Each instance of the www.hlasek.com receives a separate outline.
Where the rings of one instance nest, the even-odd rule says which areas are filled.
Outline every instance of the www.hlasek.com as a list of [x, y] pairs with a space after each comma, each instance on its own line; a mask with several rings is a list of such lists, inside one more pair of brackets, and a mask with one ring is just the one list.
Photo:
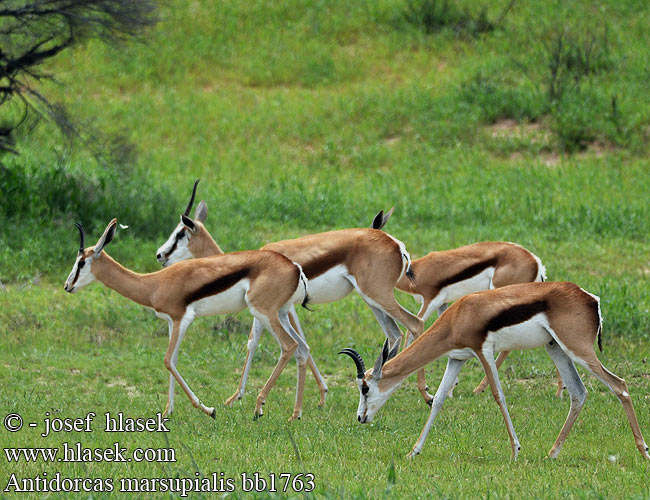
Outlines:
[[[33, 477], [21, 477], [12, 472], [6, 481], [2, 492], [111, 492], [117, 490], [121, 492], [148, 492], [177, 493], [184, 497], [193, 492], [214, 492], [218, 493], [233, 492], [239, 489], [244, 492], [312, 492], [315, 487], [313, 473], [270, 473], [265, 475], [258, 472], [242, 473], [237, 477], [226, 477], [223, 472], [215, 472], [205, 475], [196, 472], [193, 477], [164, 477], [153, 478], [123, 477], [119, 478], [85, 477], [67, 477], [59, 472], [53, 473], [43, 472]], [[11, 447], [3, 448], [4, 457], [9, 464], [16, 464], [39, 462], [49, 464], [77, 462], [87, 463], [102, 462], [177, 462], [175, 448], [137, 448], [129, 450], [114, 442], [110, 447], [94, 448], [83, 446], [81, 442], [63, 442], [61, 447]], [[170, 432], [166, 425], [169, 420], [158, 413], [155, 418], [126, 418], [121, 412], [114, 416], [109, 413], [104, 414], [102, 431], [111, 433], [140, 432]], [[93, 432], [95, 412], [90, 412], [83, 418], [58, 418], [45, 414], [40, 435], [44, 438], [62, 432]], [[19, 432], [25, 423], [20, 414], [12, 413], [5, 416], [2, 422], [6, 430], [12, 433]], [[28, 422], [29, 428], [39, 428], [38, 422]]]

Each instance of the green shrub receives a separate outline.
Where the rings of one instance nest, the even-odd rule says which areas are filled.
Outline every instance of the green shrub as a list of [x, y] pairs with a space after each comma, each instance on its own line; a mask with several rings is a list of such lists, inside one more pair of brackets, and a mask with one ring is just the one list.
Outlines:
[[36, 273], [57, 270], [74, 255], [76, 238], [73, 222], [81, 221], [90, 237], [89, 245], [111, 219], [116, 216], [121, 223], [132, 227], [139, 238], [160, 240], [160, 235], [170, 230], [170, 219], [159, 214], [177, 214], [182, 204], [165, 185], [146, 172], [136, 169], [98, 167], [92, 159], [88, 164], [74, 165], [63, 156], [57, 159], [37, 158], [26, 153], [21, 156], [5, 158], [4, 165], [0, 165], [0, 248], [0, 280], [31, 277]]
[[488, 20], [486, 7], [483, 7], [477, 15], [472, 14], [467, 7], [461, 9], [449, 0], [407, 0], [403, 13], [404, 20], [409, 24], [414, 26], [428, 34], [436, 33], [446, 28], [453, 30], [456, 34], [462, 34], [475, 37], [482, 33], [489, 32], [495, 28], [495, 24]]
[[180, 205], [167, 187], [146, 172], [136, 169], [99, 167], [90, 165], [73, 165], [66, 157], [59, 157], [51, 163], [43, 163], [35, 157], [25, 156], [8, 158], [0, 169], [0, 189], [3, 195], [0, 201], [0, 213], [9, 220], [13, 218], [27, 218], [40, 219], [44, 223], [74, 220], [89, 225], [96, 223], [103, 225], [113, 217], [122, 217], [128, 224], [137, 225], [143, 237], [153, 237], [169, 225], [159, 219], [159, 213], [176, 213]]

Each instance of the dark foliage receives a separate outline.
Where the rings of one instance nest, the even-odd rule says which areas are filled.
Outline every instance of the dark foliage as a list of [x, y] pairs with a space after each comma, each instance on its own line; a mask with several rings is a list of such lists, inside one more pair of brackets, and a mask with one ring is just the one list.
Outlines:
[[407, 0], [403, 14], [406, 22], [421, 29], [428, 34], [436, 33], [445, 28], [451, 28], [456, 34], [475, 37], [482, 33], [493, 31], [503, 20], [516, 0], [511, 0], [496, 21], [488, 20], [487, 8], [483, 7], [477, 15], [472, 14], [468, 8], [461, 9], [453, 2], [449, 0]]
[[593, 33], [577, 33], [564, 26], [565, 28], [553, 31], [544, 41], [544, 51], [543, 56], [547, 70], [545, 84], [550, 101], [556, 101], [562, 98], [566, 92], [570, 92], [579, 86], [589, 76], [609, 70], [613, 64], [610, 52], [610, 46], [606, 28], [602, 35], [597, 35]]
[[0, 107], [7, 111], [0, 125], [0, 151], [15, 151], [12, 133], [19, 127], [32, 125], [44, 115], [54, 121], [65, 136], [70, 138], [81, 135], [81, 127], [74, 122], [61, 105], [51, 102], [37, 90], [37, 84], [44, 79], [54, 78], [42, 68], [42, 64], [67, 49], [90, 39], [98, 39], [108, 43], [114, 43], [139, 36], [145, 28], [156, 23], [156, 7], [153, 0], [0, 0]]

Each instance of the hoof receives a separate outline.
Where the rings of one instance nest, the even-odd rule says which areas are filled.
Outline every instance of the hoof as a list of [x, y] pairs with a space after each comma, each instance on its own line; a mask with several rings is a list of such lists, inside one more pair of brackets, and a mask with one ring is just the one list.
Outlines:
[[234, 402], [239, 400], [243, 397], [241, 396], [240, 396], [238, 392], [229, 398], [224, 402], [224, 406], [231, 407], [233, 406]]
[[433, 398], [427, 401], [425, 401], [428, 406], [431, 407], [432, 407], [433, 399]]
[[212, 412], [210, 413], [210, 417], [214, 420], [216, 420], [216, 409], [213, 408]]

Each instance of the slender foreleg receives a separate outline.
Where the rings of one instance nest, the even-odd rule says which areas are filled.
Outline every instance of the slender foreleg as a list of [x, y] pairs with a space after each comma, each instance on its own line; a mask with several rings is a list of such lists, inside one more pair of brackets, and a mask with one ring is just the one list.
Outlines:
[[570, 409], [564, 424], [551, 449], [548, 454], [550, 458], [556, 458], [560, 452], [563, 444], [579, 414], [583, 406], [587, 396], [587, 391], [575, 367], [573, 362], [569, 357], [559, 346], [556, 341], [553, 340], [545, 346], [547, 352], [553, 361], [566, 384], [570, 397]]
[[297, 364], [297, 376], [296, 397], [294, 409], [293, 413], [289, 420], [300, 419], [302, 414], [302, 410], [304, 387], [306, 372], [306, 365], [310, 355], [310, 351], [303, 336], [300, 335], [293, 327], [286, 312], [280, 311], [279, 317], [281, 325], [299, 345], [294, 354]]
[[250, 331], [247, 346], [247, 353], [245, 362], [238, 388], [234, 394], [226, 400], [224, 404], [227, 406], [232, 406], [233, 402], [243, 397], [254, 354], [258, 345], [265, 326], [255, 317]]
[[501, 385], [496, 364], [493, 357], [493, 352], [487, 350], [483, 353], [478, 351], [477, 356], [484, 368], [487, 377], [491, 387], [493, 396], [499, 406], [511, 441], [512, 455], [513, 460], [516, 460], [521, 447], [517, 437], [507, 408], [504, 394]]
[[[285, 330], [281, 323], [277, 312], [268, 314], [265, 317], [263, 312], [258, 312], [256, 316], [270, 332], [273, 332], [279, 341], [282, 350], [280, 358], [277, 363], [269, 378], [260, 392], [257, 398], [254, 419], [260, 418], [263, 414], [262, 406], [263, 406], [267, 397], [289, 360], [294, 354], [298, 348], [300, 343], [304, 344], [308, 351], [308, 347], [304, 342], [297, 334], [295, 339], [289, 332]], [[306, 367], [306, 356], [303, 362], [303, 385], [304, 383], [304, 374]]]
[[196, 395], [192, 391], [180, 374], [176, 366], [179, 348], [187, 328], [193, 319], [193, 314], [187, 313], [181, 321], [173, 321], [173, 326], [169, 344], [164, 360], [165, 365], [188, 396], [193, 406], [200, 409], [205, 413], [215, 418], [215, 409], [212, 407], [207, 407], [201, 403]]
[[466, 360], [461, 360], [449, 358], [441, 383], [433, 398], [431, 406], [431, 411], [426, 423], [418, 439], [410, 453], [406, 456], [412, 457], [420, 453], [424, 445], [424, 443], [436, 417], [440, 410], [462, 367]]
[[[488, 384], [489, 383], [487, 377], [485, 376], [478, 385], [473, 391], [474, 394], [478, 394], [484, 391]], [[499, 368], [510, 353], [510, 351], [503, 351], [499, 353], [499, 354], [496, 360], [496, 365], [497, 369]]]
[[[311, 354], [311, 352], [307, 360], [307, 364], [311, 371], [317, 383], [320, 394], [320, 399], [319, 406], [324, 406], [328, 392], [328, 388], [325, 380], [319, 371]], [[290, 322], [294, 328], [303, 339], [306, 339], [304, 332], [302, 329], [298, 316], [293, 305], [292, 304], [289, 316]]]
[[[172, 414], [174, 408], [175, 390], [175, 386], [176, 382], [173, 374], [170, 371], [169, 377], [169, 381], [168, 398], [166, 406], [163, 415], [168, 416]], [[169, 343], [171, 343], [173, 324], [171, 318], [168, 318], [168, 331]]]

